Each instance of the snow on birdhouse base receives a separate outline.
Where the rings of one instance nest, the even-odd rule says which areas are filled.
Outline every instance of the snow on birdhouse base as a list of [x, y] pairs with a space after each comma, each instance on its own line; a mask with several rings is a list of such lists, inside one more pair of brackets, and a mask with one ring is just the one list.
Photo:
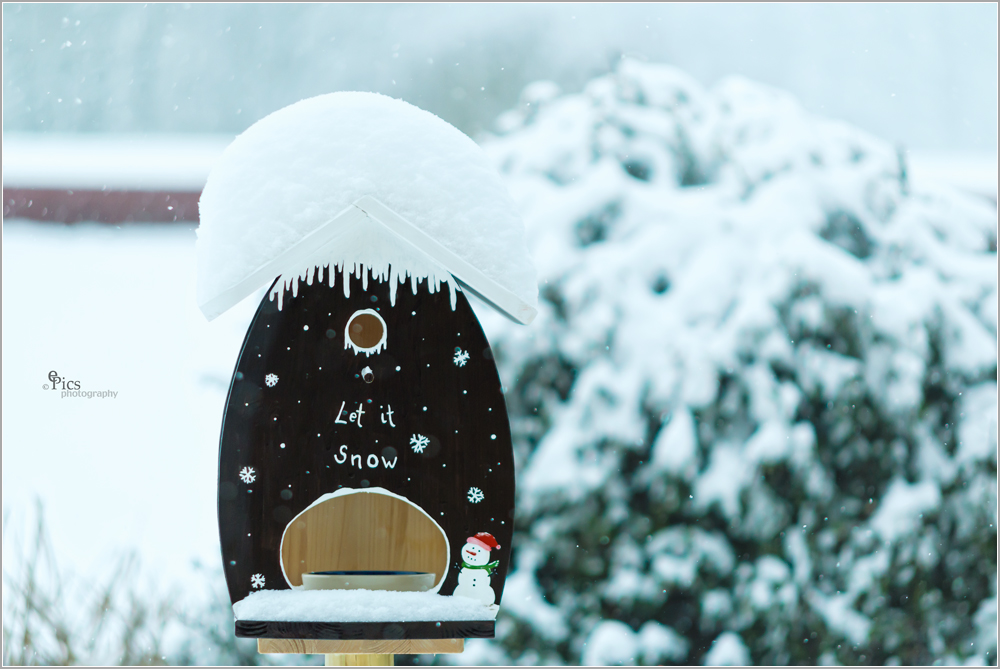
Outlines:
[[407, 592], [368, 590], [264, 590], [252, 593], [232, 606], [236, 620], [286, 622], [354, 623], [397, 622], [472, 621], [492, 621], [496, 618], [497, 607], [488, 607], [475, 600], [464, 597], [444, 596], [431, 592]]

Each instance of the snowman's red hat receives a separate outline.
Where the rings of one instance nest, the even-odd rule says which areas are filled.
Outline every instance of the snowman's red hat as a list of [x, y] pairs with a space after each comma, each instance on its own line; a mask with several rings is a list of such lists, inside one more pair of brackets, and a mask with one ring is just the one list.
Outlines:
[[488, 551], [501, 548], [500, 546], [492, 535], [486, 532], [481, 532], [472, 537], [467, 538], [467, 542], [478, 546]]

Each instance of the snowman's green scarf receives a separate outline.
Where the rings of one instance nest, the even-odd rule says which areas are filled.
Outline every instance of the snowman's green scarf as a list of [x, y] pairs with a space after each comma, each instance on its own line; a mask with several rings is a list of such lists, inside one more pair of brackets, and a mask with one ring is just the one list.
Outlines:
[[487, 570], [488, 575], [492, 575], [494, 571], [498, 568], [499, 560], [496, 560], [483, 565], [471, 565], [463, 559], [462, 560], [464, 568], [473, 569], [483, 569]]

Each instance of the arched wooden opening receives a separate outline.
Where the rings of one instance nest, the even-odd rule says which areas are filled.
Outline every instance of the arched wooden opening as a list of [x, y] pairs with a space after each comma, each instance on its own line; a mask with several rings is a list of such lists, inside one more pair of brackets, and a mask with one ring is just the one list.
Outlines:
[[405, 498], [380, 488], [359, 490], [345, 489], [323, 496], [290, 521], [283, 533], [280, 552], [281, 565], [286, 581], [293, 587], [302, 586], [302, 574], [323, 571], [415, 571], [435, 574], [434, 591], [439, 589], [448, 571], [450, 547], [446, 536], [440, 526], [422, 509]]

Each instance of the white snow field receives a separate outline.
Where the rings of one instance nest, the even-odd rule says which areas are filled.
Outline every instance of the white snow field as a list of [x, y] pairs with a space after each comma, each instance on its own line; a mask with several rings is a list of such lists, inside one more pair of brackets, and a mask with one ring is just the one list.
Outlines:
[[121, 134], [76, 134], [54, 133], [21, 134], [4, 132], [3, 141], [3, 187], [143, 190], [188, 190], [197, 193], [203, 188], [211, 170], [233, 138], [229, 136], [207, 135], [158, 136]]
[[[200, 201], [198, 302], [210, 318], [259, 286], [242, 286], [245, 280], [328, 223], [364, 196], [373, 197], [532, 307], [538, 298], [534, 269], [524, 244], [523, 223], [498, 172], [477, 144], [445, 121], [408, 103], [374, 93], [338, 92], [303, 100], [271, 114], [255, 123], [232, 142], [211, 172]], [[283, 281], [287, 284], [309, 277], [315, 266], [329, 265], [327, 279], [332, 287], [339, 271], [345, 276], [366, 267], [391, 284], [394, 299], [396, 286], [410, 279], [415, 291], [418, 279], [427, 279], [433, 291], [452, 279], [446, 269], [364, 219], [365, 232], [341, 239], [319, 258], [312, 257]]]
[[312, 622], [404, 622], [437, 621], [487, 621], [495, 619], [495, 613], [479, 602], [470, 598], [445, 596], [430, 592], [401, 592], [378, 590], [294, 590], [260, 590], [235, 603], [233, 609], [236, 619], [247, 621]]
[[[107, 575], [126, 551], [137, 551], [146, 572], [143, 578], [160, 590], [203, 582], [191, 572], [194, 558], [214, 570], [219, 560], [216, 500], [219, 434], [226, 392], [246, 329], [263, 291], [209, 325], [195, 302], [194, 229], [189, 225], [61, 225], [5, 221], [3, 225], [3, 506], [5, 523], [4, 568], [14, 568], [16, 551], [27, 550], [17, 539], [27, 536], [36, 497], [45, 504], [45, 517], [59, 565], [92, 581]], [[114, 391], [116, 397], [61, 397], [61, 391], [44, 390], [50, 371], [79, 384], [82, 391]]]

